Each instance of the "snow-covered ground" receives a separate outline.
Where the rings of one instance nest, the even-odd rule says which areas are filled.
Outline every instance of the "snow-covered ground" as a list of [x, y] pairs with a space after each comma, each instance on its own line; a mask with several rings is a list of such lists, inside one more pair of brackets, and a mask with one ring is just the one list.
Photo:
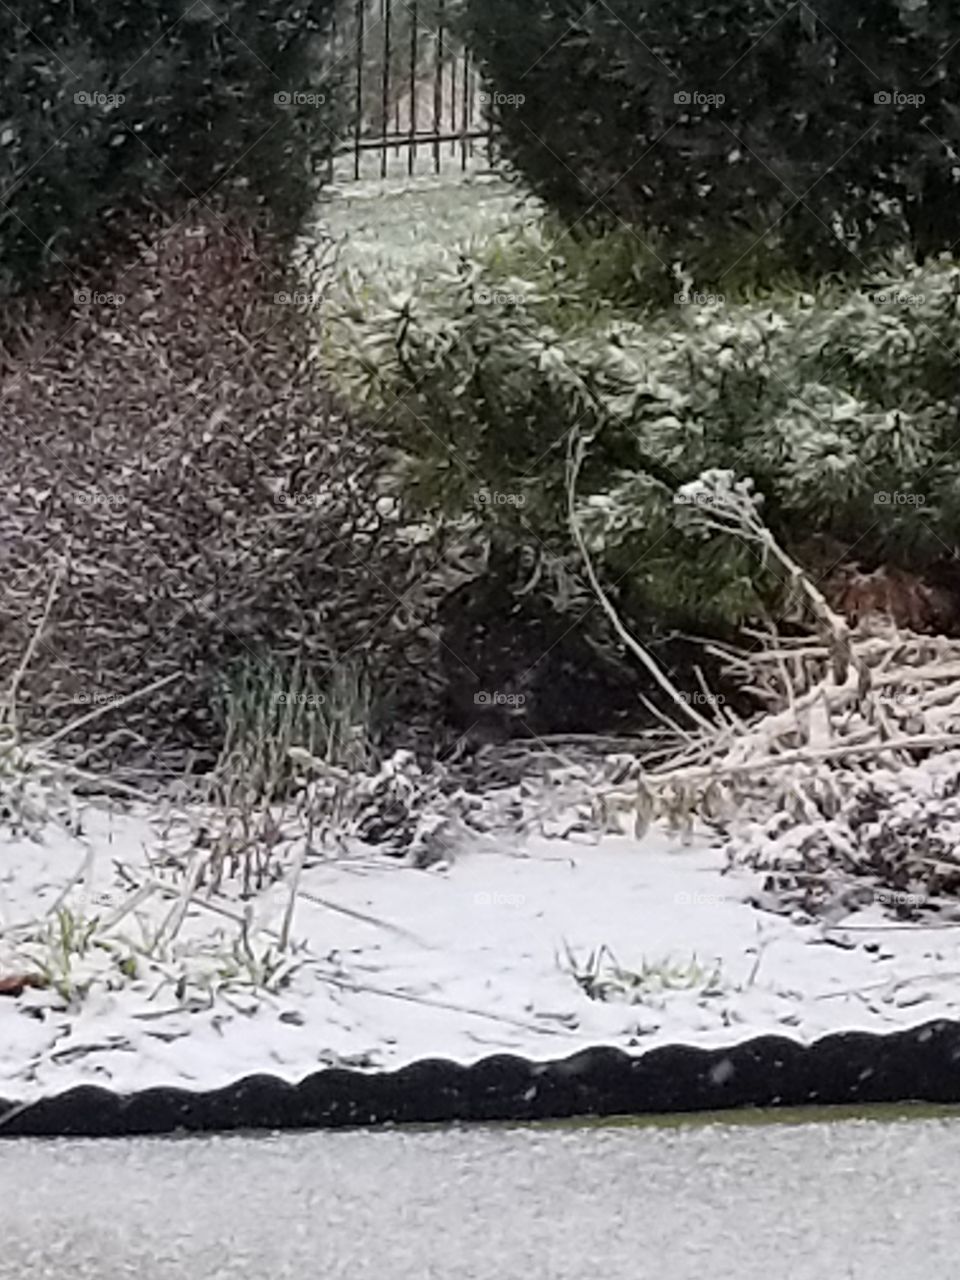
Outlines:
[[493, 172], [474, 173], [351, 182], [328, 189], [317, 210], [316, 226], [304, 234], [303, 249], [310, 255], [332, 240], [339, 246], [339, 268], [356, 268], [372, 278], [386, 277], [395, 288], [455, 255], [460, 250], [486, 245], [501, 233], [510, 233], [542, 215], [537, 202]]
[[[770, 1031], [806, 1041], [833, 1030], [891, 1030], [960, 1014], [960, 928], [895, 924], [878, 904], [833, 925], [802, 923], [757, 910], [746, 902], [760, 881], [746, 870], [725, 871], [721, 854], [702, 840], [686, 848], [655, 832], [643, 839], [607, 837], [594, 844], [536, 838], [523, 846], [476, 840], [451, 862], [423, 871], [366, 851], [306, 861], [296, 894], [289, 953], [281, 957], [277, 941], [291, 896], [289, 883], [279, 880], [245, 905], [227, 882], [219, 895], [199, 890], [182, 924], [169, 921], [177, 896], [153, 893], [110, 928], [109, 917], [130, 903], [133, 882], [167, 883], [166, 857], [179, 838], [142, 813], [112, 813], [89, 808], [82, 838], [51, 831], [42, 843], [6, 840], [0, 847], [0, 977], [44, 965], [53, 985], [0, 998], [0, 1097], [27, 1101], [88, 1082], [125, 1092], [163, 1084], [206, 1090], [259, 1071], [294, 1081], [329, 1063], [387, 1069], [429, 1056], [471, 1062], [500, 1051], [548, 1060], [603, 1043], [638, 1053], [663, 1044], [726, 1045]], [[570, 970], [570, 956], [583, 975], [601, 947], [599, 978], [614, 963], [638, 976], [631, 997], [593, 999]], [[83, 921], [100, 918], [84, 942]], [[165, 917], [167, 942], [155, 939]]]

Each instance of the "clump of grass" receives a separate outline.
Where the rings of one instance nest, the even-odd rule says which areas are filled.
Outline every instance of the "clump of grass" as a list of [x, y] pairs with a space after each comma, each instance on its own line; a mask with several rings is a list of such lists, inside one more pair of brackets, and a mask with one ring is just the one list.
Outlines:
[[333, 669], [328, 680], [321, 684], [304, 669], [299, 660], [290, 662], [268, 659], [238, 663], [227, 672], [221, 690], [220, 706], [224, 729], [223, 745], [215, 774], [215, 798], [231, 807], [273, 803], [283, 799], [295, 775], [291, 752], [298, 749], [326, 763], [361, 772], [367, 768], [374, 758], [371, 733], [373, 701], [368, 683], [356, 666], [345, 662]]
[[711, 970], [700, 964], [695, 955], [687, 961], [676, 961], [668, 958], [654, 962], [642, 960], [639, 969], [629, 969], [620, 964], [606, 944], [596, 948], [585, 957], [579, 957], [565, 944], [565, 955], [557, 959], [562, 969], [570, 974], [590, 999], [603, 1002], [620, 1001], [628, 1003], [642, 1003], [672, 991], [699, 990], [704, 997], [719, 994], [722, 989], [721, 965], [718, 961]]
[[[182, 1004], [194, 996], [213, 1002], [220, 990], [275, 993], [286, 987], [300, 962], [286, 939], [254, 929], [252, 910], [245, 911], [234, 937], [219, 929], [212, 940], [201, 945], [174, 946], [178, 925], [166, 933], [162, 925], [155, 933], [139, 918], [143, 938], [140, 943], [111, 931], [117, 920], [102, 919], [64, 905], [57, 908], [21, 943], [15, 954], [31, 979], [23, 984], [48, 989], [67, 1005], [78, 1009], [93, 989], [108, 991], [151, 978], [161, 979], [151, 998], [168, 985]], [[151, 895], [141, 891], [131, 897], [129, 907]]]
[[287, 987], [297, 966], [281, 948], [268, 944], [257, 949], [251, 943], [245, 932], [241, 932], [240, 936], [235, 939], [219, 964], [215, 980], [217, 986], [232, 986], [267, 992], [276, 993]]
[[40, 954], [36, 958], [36, 965], [46, 985], [54, 989], [65, 1001], [70, 1002], [84, 993], [87, 984], [77, 975], [77, 962], [85, 959], [93, 946], [98, 924], [98, 918], [89, 919], [67, 907], [60, 907], [44, 929], [39, 939]]
[[358, 665], [349, 663], [337, 665], [326, 685], [320, 758], [329, 764], [357, 771], [365, 771], [373, 764], [375, 757], [373, 742], [374, 698], [369, 684]]

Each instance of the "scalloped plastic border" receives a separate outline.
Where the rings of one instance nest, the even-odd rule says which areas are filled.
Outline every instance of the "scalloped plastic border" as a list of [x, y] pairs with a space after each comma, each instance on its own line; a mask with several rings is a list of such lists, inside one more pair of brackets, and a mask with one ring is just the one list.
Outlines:
[[960, 1103], [960, 1023], [938, 1020], [907, 1030], [884, 1034], [849, 1032], [831, 1034], [807, 1046], [773, 1035], [722, 1048], [663, 1047], [635, 1056], [607, 1046], [588, 1049], [561, 1060], [534, 1063], [511, 1055], [495, 1055], [468, 1066], [441, 1059], [422, 1060], [392, 1072], [374, 1073], [336, 1068], [320, 1070], [294, 1085], [269, 1075], [250, 1076], [208, 1093], [163, 1086], [123, 1096], [96, 1086], [83, 1086], [27, 1104], [0, 1099], [0, 1136], [112, 1136], [240, 1130], [286, 1130], [465, 1121], [528, 1121], [577, 1117], [682, 1113], [740, 1108], [911, 1102]]

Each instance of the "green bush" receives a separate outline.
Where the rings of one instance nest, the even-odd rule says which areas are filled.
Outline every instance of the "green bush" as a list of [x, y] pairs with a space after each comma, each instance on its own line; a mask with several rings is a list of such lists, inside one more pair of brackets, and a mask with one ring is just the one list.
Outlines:
[[580, 231], [591, 223], [627, 223], [667, 237], [716, 280], [758, 246], [807, 270], [858, 269], [863, 255], [910, 240], [922, 254], [950, 247], [960, 236], [957, 152], [960, 134], [960, 17], [947, 0], [825, 0], [814, 8], [785, 0], [551, 0], [531, 6], [523, 0], [463, 0], [465, 30], [491, 87], [491, 109], [499, 150], [536, 194]]
[[[940, 263], [920, 267], [893, 260], [869, 289], [829, 281], [810, 292], [789, 291], [761, 300], [709, 304], [690, 279], [676, 281], [682, 303], [643, 316], [597, 299], [588, 277], [572, 271], [561, 255], [542, 254], [535, 270], [528, 242], [514, 256], [501, 245], [488, 257], [439, 266], [397, 293], [355, 278], [332, 308], [326, 333], [328, 363], [344, 394], [390, 421], [412, 462], [408, 500], [419, 509], [474, 514], [503, 540], [544, 545], [559, 562], [576, 566], [567, 517], [567, 442], [574, 427], [590, 444], [578, 491], [578, 520], [609, 581], [635, 616], [649, 610], [681, 626], [736, 621], [785, 603], [783, 584], [738, 541], [697, 531], [674, 494], [706, 469], [727, 469], [754, 479], [774, 533], [793, 548], [821, 534], [851, 548], [862, 563], [893, 561], [920, 569], [949, 554], [960, 512], [954, 354], [960, 335], [960, 268]], [[526, 276], [507, 273], [524, 261]]]
[[[295, 228], [313, 196], [313, 168], [330, 150], [336, 94], [322, 80], [319, 42], [335, 0], [220, 0], [188, 6], [176, 0], [34, 0], [23, 20], [8, 6], [0, 6], [0, 256], [0, 292], [9, 293], [31, 284], [47, 272], [63, 272], [79, 252], [94, 261], [98, 246], [109, 241], [119, 213], [190, 200], [267, 205], [279, 223]], [[324, 96], [322, 107], [300, 99], [277, 102], [281, 93]]]

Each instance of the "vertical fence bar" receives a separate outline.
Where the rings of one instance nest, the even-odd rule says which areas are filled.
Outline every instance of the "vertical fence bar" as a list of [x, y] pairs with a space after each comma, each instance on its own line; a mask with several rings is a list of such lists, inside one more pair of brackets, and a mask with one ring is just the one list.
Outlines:
[[436, 48], [434, 91], [434, 118], [433, 122], [434, 138], [434, 166], [435, 174], [439, 175], [441, 171], [441, 145], [439, 140], [442, 133], [444, 45], [445, 29], [445, 0], [438, 0], [437, 17]]
[[410, 115], [408, 158], [408, 173], [412, 176], [415, 171], [417, 146], [416, 142], [417, 128], [417, 81], [419, 29], [418, 0], [412, 0], [410, 7], [411, 23], [409, 103]]
[[[490, 94], [490, 86], [483, 80], [483, 69], [481, 64], [474, 64], [474, 84], [472, 93], [473, 131], [478, 135], [474, 141], [474, 149], [477, 156], [485, 161], [488, 168], [492, 163], [492, 157], [489, 145], [491, 113], [489, 102]], [[482, 101], [486, 98], [487, 102]]]
[[357, 43], [356, 72], [356, 86], [354, 136], [354, 179], [359, 180], [360, 175], [361, 145], [363, 125], [363, 109], [364, 103], [363, 84], [365, 65], [365, 8], [366, 0], [356, 0]]
[[[478, 73], [471, 60], [469, 81], [470, 81], [468, 97], [468, 130], [471, 134], [475, 131], [476, 121], [477, 97], [478, 87]], [[469, 140], [469, 157], [471, 162], [475, 159], [476, 139], [472, 135]]]
[[468, 114], [468, 99], [470, 78], [469, 65], [469, 49], [465, 48], [463, 58], [463, 85], [461, 155], [461, 167], [464, 172], [467, 167], [467, 146]]
[[451, 136], [450, 151], [452, 156], [456, 156], [457, 108], [458, 99], [457, 94], [457, 54], [454, 48], [453, 55], [450, 59], [451, 78], [450, 95], [450, 132]]
[[381, 0], [381, 14], [383, 23], [384, 43], [381, 92], [381, 133], [384, 143], [381, 152], [381, 179], [385, 178], [387, 174], [389, 148], [386, 141], [389, 129], [390, 83], [392, 48], [391, 36], [392, 0]]
[[[330, 45], [332, 66], [336, 66], [338, 43], [338, 29], [336, 8], [331, 15], [331, 25], [330, 29], [331, 41]], [[327, 182], [332, 185], [335, 175], [335, 162], [338, 149], [339, 137], [337, 136], [332, 143], [327, 166]], [[326, 86], [329, 91], [333, 89], [332, 74]]]

